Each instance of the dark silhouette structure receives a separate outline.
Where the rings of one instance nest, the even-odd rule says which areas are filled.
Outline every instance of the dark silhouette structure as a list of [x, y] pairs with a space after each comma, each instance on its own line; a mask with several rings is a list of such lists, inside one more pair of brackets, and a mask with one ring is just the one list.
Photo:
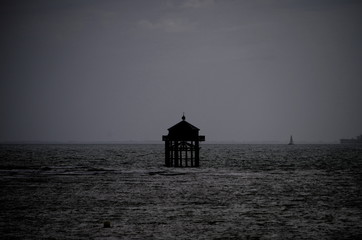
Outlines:
[[170, 167], [199, 167], [199, 150], [200, 152], [199, 142], [205, 141], [205, 136], [199, 136], [199, 129], [186, 121], [184, 114], [182, 117], [182, 121], [168, 129], [169, 133], [166, 135], [162, 136], [162, 140], [165, 141], [165, 166]]
[[358, 138], [344, 139], [340, 139], [340, 143], [343, 144], [362, 144], [362, 134], [358, 136], [356, 137]]

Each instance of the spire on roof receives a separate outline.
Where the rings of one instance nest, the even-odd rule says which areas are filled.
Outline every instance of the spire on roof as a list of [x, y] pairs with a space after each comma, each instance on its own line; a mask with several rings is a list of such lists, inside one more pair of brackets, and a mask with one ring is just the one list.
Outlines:
[[186, 118], [185, 117], [184, 112], [183, 114], [182, 119], [184, 122]]

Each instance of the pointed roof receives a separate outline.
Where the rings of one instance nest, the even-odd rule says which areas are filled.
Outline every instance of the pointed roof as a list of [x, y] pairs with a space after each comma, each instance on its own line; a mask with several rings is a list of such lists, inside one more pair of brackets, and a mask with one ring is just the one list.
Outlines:
[[199, 128], [198, 128], [191, 124], [187, 122], [185, 117], [183, 114], [182, 119], [182, 121], [171, 127], [167, 130], [169, 131], [167, 136], [163, 136], [163, 139], [179, 141], [205, 141], [205, 136], [199, 136]]
[[186, 121], [182, 121], [173, 126], [168, 129], [170, 131], [176, 131], [174, 130], [181, 131], [197, 131], [200, 129], [196, 127]]
[[191, 131], [199, 131], [199, 128], [196, 127], [189, 123], [184, 119], [186, 119], [184, 115], [183, 115], [182, 119], [183, 120], [168, 129], [170, 131], [180, 131], [184, 132]]

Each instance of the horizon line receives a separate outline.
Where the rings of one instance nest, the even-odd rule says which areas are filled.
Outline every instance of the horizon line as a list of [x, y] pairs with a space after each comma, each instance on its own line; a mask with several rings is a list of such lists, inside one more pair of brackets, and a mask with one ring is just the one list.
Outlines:
[[[48, 145], [55, 144], [75, 144], [73, 145], [80, 144], [163, 144], [163, 140], [90, 140], [88, 141], [82, 140], [27, 140], [16, 140], [12, 141], [0, 141], [0, 145], [13, 144], [50, 144]], [[202, 143], [203, 144], [283, 144], [288, 144], [288, 141], [272, 140], [244, 140], [240, 141], [236, 140], [210, 140]], [[314, 141], [303, 140], [295, 142], [296, 145], [301, 144], [340, 144], [339, 140], [331, 141], [322, 141], [324, 140]]]

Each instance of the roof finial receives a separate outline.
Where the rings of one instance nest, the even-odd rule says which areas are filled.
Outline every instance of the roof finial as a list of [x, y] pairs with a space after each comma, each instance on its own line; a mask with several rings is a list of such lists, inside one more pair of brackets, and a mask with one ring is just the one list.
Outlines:
[[183, 111], [183, 113], [182, 120], [185, 121], [185, 116]]

